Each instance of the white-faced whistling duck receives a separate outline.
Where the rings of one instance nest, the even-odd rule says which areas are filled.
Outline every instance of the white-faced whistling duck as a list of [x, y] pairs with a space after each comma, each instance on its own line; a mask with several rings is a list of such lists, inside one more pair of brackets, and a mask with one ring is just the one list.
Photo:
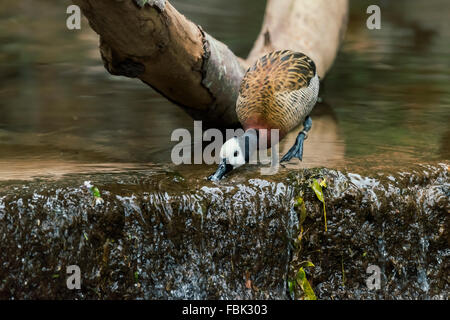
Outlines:
[[245, 131], [244, 135], [232, 138], [225, 142], [221, 149], [220, 154], [221, 161], [215, 174], [211, 175], [208, 179], [217, 181], [233, 169], [249, 162], [250, 155], [254, 152], [248, 146], [258, 146], [259, 139], [266, 139], [266, 145], [270, 148], [270, 129], [278, 129], [280, 140], [291, 130], [303, 122], [304, 129], [298, 135], [295, 143], [286, 154], [282, 157], [281, 162], [286, 162], [295, 157], [302, 160], [303, 150], [303, 143], [307, 136], [307, 132], [311, 129], [312, 121], [309, 115], [317, 101], [319, 89], [319, 80], [314, 62], [307, 56], [301, 53], [288, 50], [271, 52], [262, 57], [251, 67], [247, 71], [240, 85], [239, 94], [236, 105], [237, 116]]

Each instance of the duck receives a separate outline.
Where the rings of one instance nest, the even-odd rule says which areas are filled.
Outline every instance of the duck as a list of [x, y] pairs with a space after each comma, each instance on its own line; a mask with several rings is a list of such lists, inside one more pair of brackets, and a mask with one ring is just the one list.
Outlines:
[[259, 146], [259, 141], [263, 138], [268, 149], [271, 145], [271, 129], [279, 129], [279, 141], [294, 128], [303, 123], [303, 130], [299, 132], [294, 144], [282, 158], [280, 162], [287, 162], [294, 158], [298, 158], [301, 162], [303, 155], [303, 144], [312, 126], [312, 121], [310, 114], [318, 98], [320, 82], [314, 61], [304, 53], [287, 50], [280, 50], [268, 53], [257, 60], [246, 72], [240, 84], [239, 93], [236, 103], [236, 114], [244, 130], [244, 134], [238, 137], [233, 137], [225, 142], [220, 149], [220, 158], [219, 165], [215, 173], [208, 177], [209, 180], [216, 181], [220, 180], [231, 171], [249, 162], [253, 150], [248, 146]]

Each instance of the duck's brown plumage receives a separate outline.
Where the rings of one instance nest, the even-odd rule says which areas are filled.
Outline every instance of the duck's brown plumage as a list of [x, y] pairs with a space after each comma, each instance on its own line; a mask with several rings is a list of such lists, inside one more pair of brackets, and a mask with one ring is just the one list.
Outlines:
[[311, 111], [317, 99], [318, 89], [318, 79], [314, 62], [307, 56], [301, 53], [288, 50], [271, 52], [262, 57], [251, 67], [247, 71], [241, 83], [236, 108], [237, 115], [244, 129], [254, 128], [279, 129], [281, 137], [303, 121]]

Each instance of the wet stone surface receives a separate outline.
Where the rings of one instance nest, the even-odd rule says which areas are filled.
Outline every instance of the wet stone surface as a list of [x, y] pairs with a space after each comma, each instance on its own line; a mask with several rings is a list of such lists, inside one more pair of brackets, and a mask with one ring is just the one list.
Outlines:
[[[205, 180], [194, 180], [177, 172], [172, 168], [146, 170], [123, 174], [100, 174], [65, 176], [57, 181], [43, 180], [4, 182], [0, 185], [0, 299], [42, 298], [55, 299], [89, 298], [94, 299], [248, 299], [289, 299], [288, 280], [293, 277], [301, 261], [312, 261], [316, 267], [306, 268], [306, 274], [318, 299], [379, 298], [395, 299], [404, 298], [449, 299], [449, 244], [448, 229], [449, 195], [448, 164], [442, 164], [419, 165], [407, 172], [379, 173], [371, 177], [325, 169], [310, 169], [280, 173], [274, 176], [253, 178], [246, 173], [216, 184]], [[323, 208], [309, 185], [312, 178], [326, 178], [328, 187], [324, 191], [329, 231], [324, 231]], [[66, 267], [77, 264], [81, 270], [81, 290], [69, 290], [66, 285]], [[368, 265], [378, 265], [381, 271], [381, 289], [370, 291], [366, 285]], [[295, 240], [299, 233], [299, 218], [294, 203], [299, 196], [305, 201], [307, 216], [302, 225], [304, 232], [301, 242]], [[99, 188], [103, 202], [96, 203], [87, 181]]]
[[[350, 173], [346, 174], [335, 171], [325, 171], [324, 175], [330, 180], [330, 185], [325, 193], [328, 219], [328, 233], [324, 232], [321, 204], [313, 198], [311, 192], [305, 192], [305, 200], [308, 216], [304, 223], [304, 229], [309, 230], [303, 238], [298, 255], [301, 260], [312, 261], [316, 267], [307, 269], [307, 275], [318, 298], [323, 299], [449, 299], [449, 244], [448, 225], [450, 189], [447, 164], [436, 166], [420, 166], [408, 172], [401, 172], [394, 174], [379, 173], [374, 179]], [[381, 288], [377, 290], [369, 290], [365, 282], [372, 274], [365, 271], [369, 265], [379, 266], [381, 273]], [[296, 263], [291, 264], [291, 278]]]

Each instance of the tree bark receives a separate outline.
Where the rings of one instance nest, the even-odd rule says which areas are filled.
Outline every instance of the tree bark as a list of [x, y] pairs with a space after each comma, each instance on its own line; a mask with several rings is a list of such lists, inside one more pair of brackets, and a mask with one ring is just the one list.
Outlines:
[[230, 127], [240, 126], [234, 109], [240, 82], [247, 67], [266, 52], [281, 49], [290, 49], [302, 52], [310, 56], [316, 63], [319, 75], [323, 77], [333, 61], [345, 30], [347, 13], [347, 0], [328, 1], [324, 0], [268, 0], [265, 17], [262, 30], [248, 58], [244, 60], [235, 56], [228, 47], [208, 34], [180, 13], [167, 0], [73, 0], [74, 4], [78, 5], [94, 30], [100, 35], [100, 51], [105, 67], [111, 74], [140, 79], [170, 100], [183, 108], [196, 119], [206, 121], [205, 126]]

